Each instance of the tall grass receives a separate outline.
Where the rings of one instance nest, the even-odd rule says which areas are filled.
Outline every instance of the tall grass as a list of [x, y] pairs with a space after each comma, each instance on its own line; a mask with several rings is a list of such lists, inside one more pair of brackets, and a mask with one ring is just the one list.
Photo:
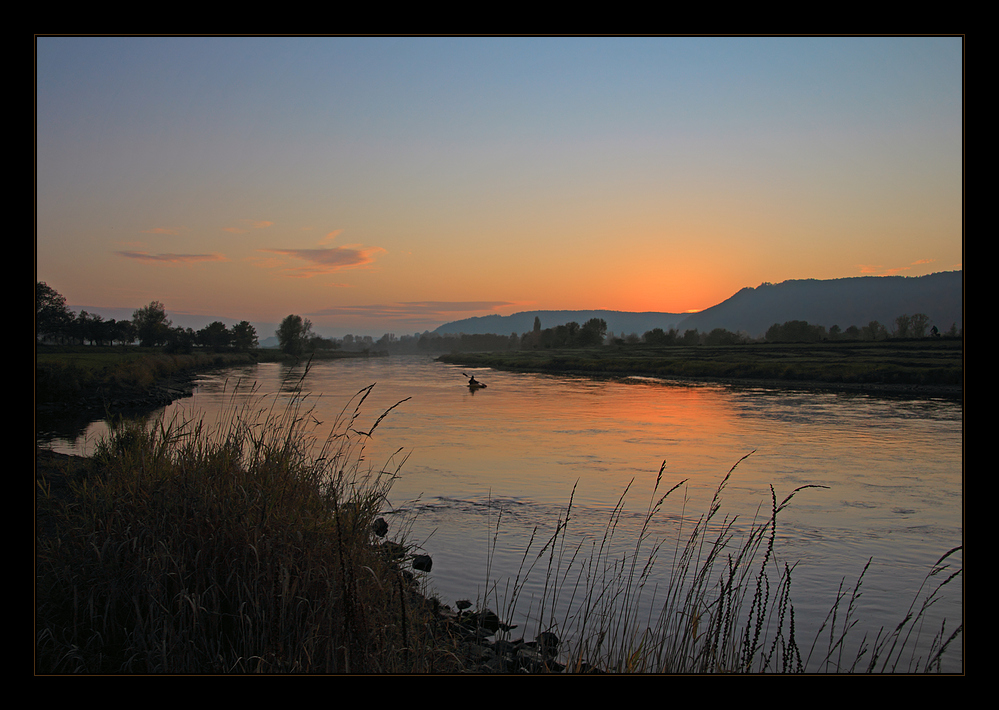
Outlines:
[[71, 482], [71, 496], [55, 497], [45, 481], [40, 481], [39, 502], [52, 522], [48, 533], [39, 537], [36, 549], [36, 668], [41, 672], [139, 673], [324, 672], [402, 672], [446, 670], [448, 655], [426, 639], [427, 612], [407, 570], [399, 566], [406, 549], [399, 543], [381, 543], [371, 531], [397, 469], [372, 468], [365, 463], [364, 444], [378, 425], [360, 427], [359, 416], [370, 386], [354, 397], [335, 420], [327, 437], [316, 438], [318, 423], [305, 398], [295, 396], [285, 408], [252, 397], [253, 405], [232, 405], [224, 421], [211, 428], [203, 422], [162, 422], [150, 429], [121, 421], [95, 449], [89, 473]]
[[[793, 565], [777, 561], [775, 553], [779, 515], [802, 490], [825, 486], [803, 485], [779, 501], [772, 487], [770, 505], [747, 524], [720, 513], [723, 493], [740, 460], [725, 476], [715, 492], [707, 512], [686, 528], [681, 523], [673, 539], [652, 538], [653, 521], [670, 498], [686, 487], [683, 480], [662, 493], [665, 462], [660, 470], [640, 533], [623, 554], [612, 552], [627, 490], [612, 511], [602, 537], [588, 544], [570, 542], [571, 500], [554, 533], [532, 552], [536, 534], [524, 554], [518, 574], [502, 593], [494, 582], [484, 601], [502, 609], [506, 619], [525, 618], [542, 630], [542, 637], [561, 640], [561, 655], [549, 661], [549, 668], [571, 672], [676, 673], [924, 672], [940, 671], [942, 658], [962, 633], [964, 627], [927, 629], [928, 613], [946, 587], [963, 573], [952, 565], [962, 548], [951, 549], [934, 564], [897, 627], [854, 640], [865, 568], [851, 590], [840, 587], [832, 607], [813, 639], [800, 640], [792, 597]], [[519, 610], [529, 577], [544, 574], [542, 599], [531, 599], [529, 611]], [[683, 497], [680, 521], [686, 520], [687, 497]]]

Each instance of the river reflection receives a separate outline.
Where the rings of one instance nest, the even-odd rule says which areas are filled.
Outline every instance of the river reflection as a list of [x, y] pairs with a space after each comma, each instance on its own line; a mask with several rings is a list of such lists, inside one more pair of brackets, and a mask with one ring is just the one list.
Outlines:
[[[822, 485], [799, 492], [778, 520], [780, 559], [796, 563], [793, 591], [801, 639], [817, 630], [844, 576], [851, 585], [870, 558], [874, 560], [864, 582], [863, 623], [872, 629], [895, 626], [934, 560], [962, 542], [962, 406], [954, 402], [672, 383], [645, 379], [603, 380], [475, 370], [488, 389], [470, 393], [460, 368], [424, 358], [395, 357], [319, 362], [306, 369], [271, 363], [232, 369], [201, 376], [194, 396], [175, 403], [159, 414], [166, 417], [213, 419], [234, 402], [269, 397], [280, 405], [305, 394], [317, 420], [329, 426], [351, 396], [374, 382], [362, 420], [370, 426], [384, 410], [409, 397], [380, 423], [364, 454], [374, 468], [408, 455], [391, 492], [392, 525], [404, 528], [435, 560], [429, 584], [448, 602], [485, 595], [488, 577], [500, 580], [517, 575], [529, 541], [550, 535], [572, 499], [571, 533], [581, 539], [600, 540], [614, 506], [629, 489], [615, 539], [629, 546], [637, 535], [662, 463], [666, 463], [661, 492], [686, 479], [657, 518], [652, 533], [670, 540], [680, 523], [701, 516], [723, 476], [739, 461], [723, 496], [723, 511], [747, 520], [771, 505], [771, 484], [779, 501], [798, 486]], [[52, 440], [52, 449], [86, 454], [106, 425], [94, 421], [83, 436]], [[960, 587], [936, 609], [956, 626], [962, 614]], [[948, 671], [962, 668], [960, 649], [950, 655]], [[542, 578], [526, 586], [525, 598], [541, 593]], [[515, 620], [530, 634], [530, 620]]]

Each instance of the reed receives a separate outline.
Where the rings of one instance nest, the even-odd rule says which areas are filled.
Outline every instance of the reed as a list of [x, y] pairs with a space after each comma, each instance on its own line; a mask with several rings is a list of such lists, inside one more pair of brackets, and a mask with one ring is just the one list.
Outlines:
[[363, 431], [359, 419], [370, 386], [349, 401], [324, 439], [316, 436], [318, 425], [307, 397], [293, 396], [285, 407], [253, 397], [252, 404], [233, 404], [226, 418], [213, 428], [202, 422], [161, 422], [150, 428], [121, 421], [98, 445], [88, 473], [71, 482], [71, 496], [54, 496], [45, 481], [39, 481], [39, 508], [45, 510], [49, 528], [36, 542], [36, 669], [43, 673], [424, 672], [449, 669], [447, 652], [426, 640], [427, 610], [408, 571], [401, 568], [406, 543], [382, 543], [371, 531], [397, 469], [369, 467], [363, 449], [381, 419]]
[[[678, 526], [675, 539], [658, 539], [651, 537], [652, 522], [670, 498], [686, 487], [683, 480], [662, 493], [665, 462], [660, 469], [640, 534], [624, 554], [611, 553], [627, 489], [611, 512], [601, 540], [591, 542], [588, 550], [570, 542], [571, 499], [553, 534], [533, 553], [536, 530], [514, 581], [500, 595], [498, 583], [489, 584], [486, 602], [502, 609], [506, 619], [520, 618], [542, 630], [540, 637], [560, 640], [561, 655], [547, 658], [548, 670], [587, 672], [701, 674], [705, 673], [900, 672], [929, 672], [941, 670], [941, 659], [963, 633], [963, 624], [949, 631], [944, 621], [927, 643], [928, 612], [947, 586], [962, 576], [962, 568], [954, 563], [962, 548], [954, 548], [941, 557], [928, 573], [903, 619], [892, 629], [854, 641], [865, 566], [852, 590], [840, 588], [829, 614], [808, 646], [799, 639], [792, 596], [793, 565], [776, 560], [775, 547], [780, 513], [805, 489], [825, 486], [808, 485], [797, 488], [780, 500], [771, 486], [770, 505], [747, 524], [721, 514], [723, 491], [744, 456], [724, 477], [715, 492], [707, 512], [691, 524]], [[545, 576], [540, 603], [532, 599], [526, 615], [519, 607], [530, 575], [543, 572]], [[679, 519], [687, 521], [685, 495]], [[510, 631], [500, 634], [501, 640], [509, 642]]]

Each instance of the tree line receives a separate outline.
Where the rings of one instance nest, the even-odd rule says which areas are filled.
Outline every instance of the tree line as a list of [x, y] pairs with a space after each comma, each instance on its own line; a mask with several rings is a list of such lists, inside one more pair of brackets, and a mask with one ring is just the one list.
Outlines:
[[122, 345], [138, 344], [143, 347], [163, 346], [168, 352], [189, 352], [197, 347], [218, 351], [246, 351], [259, 347], [255, 328], [245, 320], [229, 328], [223, 322], [215, 321], [198, 331], [173, 325], [162, 303], [157, 300], [134, 311], [131, 320], [105, 320], [99, 315], [82, 310], [76, 315], [67, 307], [65, 297], [43, 282], [36, 282], [36, 342], [61, 344]]
[[[281, 350], [293, 355], [338, 349], [355, 351], [406, 352], [490, 351], [597, 347], [607, 344], [622, 346], [643, 343], [654, 346], [728, 345], [753, 342], [812, 342], [846, 340], [876, 341], [891, 338], [957, 337], [960, 333], [955, 323], [945, 334], [932, 325], [927, 314], [899, 315], [888, 327], [874, 320], [864, 326], [826, 327], [796, 320], [772, 325], [763, 337], [757, 339], [721, 328], [702, 333], [695, 329], [686, 330], [653, 328], [640, 336], [636, 333], [615, 335], [609, 332], [604, 319], [594, 318], [581, 325], [575, 322], [542, 329], [539, 317], [535, 317], [533, 330], [521, 334], [440, 334], [427, 331], [410, 336], [387, 333], [377, 340], [369, 336], [346, 335], [341, 339], [325, 338], [314, 333], [311, 321], [293, 313], [284, 318], [276, 332]], [[245, 351], [259, 347], [256, 330], [245, 320], [229, 328], [218, 320], [197, 331], [173, 326], [162, 303], [155, 301], [135, 311], [131, 320], [104, 320], [101, 316], [83, 311], [75, 315], [67, 306], [63, 296], [43, 282], [36, 282], [36, 338], [38, 342], [69, 344], [114, 345], [162, 346], [170, 352], [189, 352], [196, 347], [219, 351]]]

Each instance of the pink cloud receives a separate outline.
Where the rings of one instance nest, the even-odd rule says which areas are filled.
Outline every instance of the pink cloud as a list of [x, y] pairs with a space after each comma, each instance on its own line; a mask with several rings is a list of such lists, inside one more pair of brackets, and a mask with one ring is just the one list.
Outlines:
[[220, 254], [174, 254], [170, 253], [154, 254], [146, 252], [126, 251], [118, 251], [117, 255], [127, 258], [152, 263], [168, 263], [172, 264], [181, 263], [192, 263], [208, 261], [226, 261], [225, 256]]
[[310, 278], [314, 276], [334, 273], [344, 270], [364, 267], [374, 262], [375, 256], [385, 250], [379, 247], [366, 248], [342, 246], [344, 247], [308, 249], [263, 249], [259, 251], [280, 255], [307, 262], [310, 265], [288, 269], [287, 275], [297, 278]]

